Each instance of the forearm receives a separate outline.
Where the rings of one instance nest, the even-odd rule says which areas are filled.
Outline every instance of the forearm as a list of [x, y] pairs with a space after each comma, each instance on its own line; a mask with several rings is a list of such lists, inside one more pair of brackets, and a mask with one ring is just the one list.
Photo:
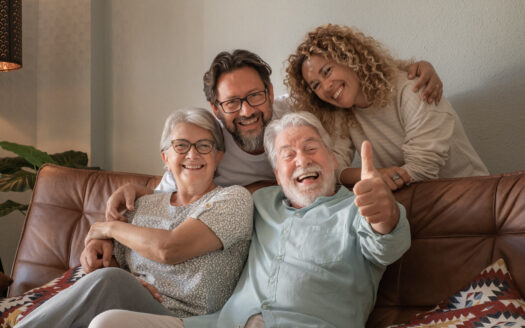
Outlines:
[[378, 233], [383, 235], [391, 233], [398, 223], [399, 221], [400, 214], [399, 209], [396, 202], [393, 205], [393, 213], [391, 217], [386, 220], [383, 221], [378, 223], [372, 223], [370, 224], [373, 230]]
[[132, 224], [119, 221], [113, 221], [109, 223], [108, 236], [114, 239], [123, 245], [135, 251], [145, 257], [160, 263], [166, 263], [166, 250], [172, 231], [160, 229], [136, 226]]
[[259, 189], [270, 186], [273, 186], [277, 184], [275, 180], [260, 180], [262, 181], [257, 181], [245, 186], [245, 188], [249, 190], [252, 194]]
[[345, 185], [353, 185], [360, 181], [361, 177], [361, 168], [352, 168], [348, 167], [343, 170], [342, 171], [339, 178], [340, 178], [340, 182]]
[[410, 234], [410, 228], [404, 208], [400, 205], [398, 205], [399, 211], [400, 214], [396, 224], [390, 232], [386, 234], [378, 234], [370, 225], [362, 221], [362, 225], [356, 229], [361, 237], [360, 241], [363, 253], [366, 258], [375, 263], [385, 266], [390, 264], [399, 259], [402, 255], [410, 246], [411, 241]]
[[415, 62], [413, 58], [407, 60], [405, 59], [395, 59], [394, 62], [397, 68], [402, 71], [408, 71], [410, 65], [414, 64]]

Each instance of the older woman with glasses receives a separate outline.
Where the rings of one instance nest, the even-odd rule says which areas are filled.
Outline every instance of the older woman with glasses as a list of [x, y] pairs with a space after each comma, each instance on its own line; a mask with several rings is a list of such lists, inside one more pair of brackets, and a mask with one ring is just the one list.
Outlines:
[[[247, 256], [252, 230], [253, 205], [251, 195], [245, 188], [239, 186], [219, 187], [213, 181], [215, 171], [224, 151], [224, 142], [221, 128], [212, 114], [204, 109], [188, 109], [174, 112], [166, 121], [161, 140], [161, 155], [166, 167], [175, 177], [178, 188], [177, 192], [152, 194], [139, 198], [135, 203], [134, 210], [125, 214], [128, 222], [118, 221], [98, 222], [93, 224], [86, 238], [86, 247], [80, 259], [85, 272], [91, 272], [70, 288], [58, 294], [26, 317], [17, 327], [85, 327], [98, 314], [109, 309], [121, 309], [182, 317], [211, 313], [220, 310], [233, 291]], [[108, 266], [118, 266], [122, 268], [102, 268]]]

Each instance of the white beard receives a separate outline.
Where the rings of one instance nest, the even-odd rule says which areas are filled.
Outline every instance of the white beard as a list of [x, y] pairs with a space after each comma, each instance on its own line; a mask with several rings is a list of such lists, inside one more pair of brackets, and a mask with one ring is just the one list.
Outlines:
[[[335, 191], [336, 181], [336, 177], [333, 162], [332, 165], [331, 170], [325, 175], [320, 166], [316, 165], [312, 165], [304, 169], [296, 169], [293, 174], [293, 178], [306, 172], [319, 171], [323, 176], [323, 182], [320, 184], [316, 184], [300, 188], [296, 184], [296, 179], [294, 178], [290, 179], [290, 183], [286, 185], [281, 185], [284, 193], [294, 207], [302, 208], [310, 205], [319, 197], [332, 195]], [[284, 181], [281, 178], [280, 181]]]

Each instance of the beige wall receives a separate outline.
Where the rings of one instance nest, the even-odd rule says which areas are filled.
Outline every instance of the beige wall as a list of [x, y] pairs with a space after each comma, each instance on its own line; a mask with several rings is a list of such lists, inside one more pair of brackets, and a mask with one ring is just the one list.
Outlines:
[[402, 0], [395, 1], [301, 0], [155, 1], [151, 2], [119, 0], [111, 2], [111, 50], [112, 80], [111, 87], [113, 123], [109, 129], [112, 169], [160, 174], [161, 168], [157, 145], [163, 120], [171, 110], [190, 105], [207, 106], [202, 91], [202, 75], [215, 55], [222, 50], [245, 48], [255, 51], [271, 64], [274, 70], [272, 78], [277, 94], [286, 93], [283, 83], [283, 62], [307, 31], [318, 25], [330, 22], [355, 26], [384, 43], [396, 57], [425, 59], [433, 63], [445, 84], [444, 91], [460, 116], [470, 139], [492, 173], [499, 173], [525, 169], [525, 130], [525, 86], [523, 77], [525, 73], [525, 2], [520, 0], [440, 1]]
[[[90, 58], [90, 31], [91, 21], [89, 0], [51, 0], [47, 1], [23, 0], [23, 68], [19, 70], [0, 74], [0, 139], [31, 145], [50, 153], [60, 152], [72, 149], [90, 153], [91, 107], [90, 80], [91, 69]], [[4, 217], [0, 217], [0, 255], [6, 272], [10, 272], [13, 259], [24, 219], [20, 213], [16, 212]], [[0, 202], [10, 199], [20, 202], [29, 202], [31, 192], [23, 193], [0, 193]], [[15, 156], [11, 153], [0, 152], [0, 156]]]
[[[88, 152], [93, 164], [107, 169], [158, 174], [162, 172], [158, 142], [163, 121], [173, 109], [188, 106], [207, 106], [202, 91], [202, 75], [218, 51], [244, 47], [259, 54], [275, 69], [272, 78], [277, 94], [286, 93], [283, 83], [283, 62], [307, 31], [318, 25], [330, 22], [355, 26], [384, 43], [399, 58], [426, 59], [433, 63], [445, 84], [445, 93], [456, 109], [472, 142], [493, 174], [525, 169], [525, 81], [525, 0], [438, 1], [418, 0], [381, 1], [339, 0], [257, 0], [74, 0], [23, 0], [23, 40], [24, 68], [19, 71], [0, 74], [0, 139], [32, 144], [49, 152], [77, 149]], [[0, 256], [9, 271], [21, 225], [21, 216], [14, 214], [7, 218], [0, 218]], [[0, 194], [0, 202], [8, 196]]]

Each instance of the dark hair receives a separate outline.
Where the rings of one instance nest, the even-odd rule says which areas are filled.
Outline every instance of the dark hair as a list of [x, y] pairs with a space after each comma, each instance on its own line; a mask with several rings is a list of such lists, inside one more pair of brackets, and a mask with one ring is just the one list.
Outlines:
[[256, 70], [264, 83], [265, 88], [269, 88], [271, 83], [270, 80], [270, 76], [272, 71], [269, 65], [257, 55], [247, 50], [237, 49], [231, 53], [224, 51], [218, 54], [213, 61], [208, 71], [204, 74], [203, 79], [204, 85], [203, 90], [207, 100], [213, 104], [215, 104], [217, 100], [217, 81], [221, 74], [228, 73], [240, 68], [246, 67], [250, 67]]

